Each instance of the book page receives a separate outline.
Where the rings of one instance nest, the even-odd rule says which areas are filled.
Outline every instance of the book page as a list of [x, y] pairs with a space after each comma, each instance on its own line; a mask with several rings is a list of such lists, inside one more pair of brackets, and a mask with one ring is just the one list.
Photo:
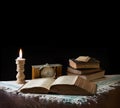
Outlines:
[[78, 76], [76, 75], [72, 75], [74, 76], [61, 76], [56, 79], [52, 84], [53, 85], [58, 85], [62, 84], [63, 86], [63, 84], [74, 85], [76, 80], [77, 80]]
[[27, 88], [26, 89], [28, 88], [41, 87], [45, 88], [49, 90], [50, 86], [54, 81], [56, 79], [50, 78], [38, 78], [40, 79], [35, 79], [31, 80], [24, 85], [21, 89]]

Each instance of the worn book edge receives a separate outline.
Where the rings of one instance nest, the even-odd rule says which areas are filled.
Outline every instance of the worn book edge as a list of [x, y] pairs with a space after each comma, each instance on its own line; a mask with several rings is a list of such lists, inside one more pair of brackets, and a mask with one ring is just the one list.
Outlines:
[[93, 73], [100, 71], [102, 71], [102, 68], [96, 68], [84, 69], [75, 69], [71, 67], [67, 67], [67, 72], [72, 72], [70, 73], [81, 75]]
[[81, 77], [90, 81], [104, 77], [105, 73], [105, 70], [101, 70], [103, 71], [100, 71], [93, 73], [83, 75], [71, 73], [72, 72], [67, 72], [67, 75], [79, 75]]
[[71, 66], [71, 67], [76, 69], [89, 68], [100, 68], [100, 62], [97, 60], [94, 61], [94, 63], [91, 59], [90, 62], [79, 62], [74, 59], [69, 59], [69, 66]]

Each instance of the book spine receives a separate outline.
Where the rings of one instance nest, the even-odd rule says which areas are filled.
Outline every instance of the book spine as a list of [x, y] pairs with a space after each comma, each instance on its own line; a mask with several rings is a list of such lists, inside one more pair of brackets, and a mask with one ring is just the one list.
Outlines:
[[68, 67], [67, 70], [69, 72], [75, 74], [82, 74], [82, 71], [74, 69], [72, 69]]
[[75, 68], [80, 69], [84, 69], [82, 68], [86, 69], [84, 68], [90, 68], [88, 69], [93, 68], [100, 68], [100, 65], [96, 63], [94, 64], [81, 64], [77, 65], [77, 67]]
[[105, 71], [104, 69], [103, 71], [101, 71], [91, 74], [85, 75], [87, 76], [84, 75], [86, 78], [87, 79], [91, 81], [92, 80], [93, 80], [104, 77]]

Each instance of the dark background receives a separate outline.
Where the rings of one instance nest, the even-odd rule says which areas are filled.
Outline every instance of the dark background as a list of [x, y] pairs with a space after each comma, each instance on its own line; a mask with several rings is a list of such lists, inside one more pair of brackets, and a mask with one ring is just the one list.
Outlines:
[[79, 11], [78, 9], [74, 10], [69, 10], [70, 8], [66, 10], [61, 11], [61, 7], [59, 8], [60, 10], [52, 9], [54, 10], [47, 9], [46, 11], [40, 10], [40, 12], [35, 11], [31, 10], [25, 10], [21, 11], [21, 8], [17, 10], [13, 8], [13, 10], [8, 9], [3, 13], [1, 22], [3, 23], [1, 26], [1, 37], [0, 41], [1, 49], [1, 63], [0, 80], [15, 80], [17, 75], [16, 68], [15, 60], [19, 54], [19, 49], [22, 48], [23, 52], [23, 56], [26, 60], [25, 69], [26, 80], [31, 78], [31, 65], [38, 65], [48, 63], [59, 63], [63, 65], [63, 74], [67, 73], [66, 72], [66, 68], [68, 65], [68, 58], [75, 58], [81, 55], [85, 55], [93, 57], [101, 61], [101, 67], [105, 69], [107, 74], [119, 74], [119, 53], [118, 55], [119, 49], [119, 41], [118, 37], [119, 32], [118, 25], [119, 18], [117, 13], [113, 9], [109, 10], [108, 9], [102, 11], [101, 6], [96, 9], [96, 8]]
[[68, 65], [68, 59], [71, 58], [76, 58], [81, 55], [89, 56], [94, 57], [99, 60], [100, 60], [101, 64], [100, 64], [102, 68], [106, 70], [106, 73], [104, 74], [119, 74], [118, 67], [119, 67], [117, 62], [116, 61], [115, 56], [116, 58], [118, 54], [116, 52], [118, 51], [114, 48], [116, 47], [112, 45], [107, 41], [106, 41], [102, 38], [93, 38], [94, 40], [90, 39], [93, 37], [88, 38], [84, 36], [83, 37], [81, 36], [75, 37], [77, 36], [66, 37], [62, 36], [50, 37], [43, 37], [39, 36], [36, 38], [32, 37], [32, 40], [28, 40], [31, 38], [24, 39], [23, 37], [22, 39], [18, 38], [19, 40], [16, 42], [12, 41], [12, 44], [7, 44], [5, 47], [4, 45], [1, 47], [2, 51], [1, 50], [2, 55], [1, 57], [2, 63], [0, 75], [0, 80], [15, 80], [16, 78], [16, 73], [17, 75], [16, 68], [15, 60], [19, 55], [19, 49], [22, 48], [23, 54], [23, 58], [27, 59], [26, 60], [25, 65], [25, 73], [26, 79], [31, 79], [32, 73], [32, 65], [38, 65], [48, 63], [59, 63], [63, 65], [63, 74], [66, 74], [66, 69]]

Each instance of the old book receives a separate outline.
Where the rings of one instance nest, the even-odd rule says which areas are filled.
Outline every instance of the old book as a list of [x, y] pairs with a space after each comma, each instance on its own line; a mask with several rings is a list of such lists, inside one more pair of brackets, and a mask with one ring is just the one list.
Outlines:
[[28, 93], [39, 93], [44, 94], [49, 93], [69, 95], [91, 95], [95, 94], [97, 89], [97, 85], [93, 82], [87, 81], [89, 80], [84, 79], [77, 75], [69, 76], [67, 75], [63, 75], [65, 76], [61, 76], [56, 79], [52, 78], [41, 78], [33, 79], [29, 81], [22, 87], [18, 90], [19, 92]]
[[85, 69], [87, 68], [83, 69], [75, 69], [71, 67], [67, 67], [67, 71], [72, 73], [75, 74], [81, 75], [86, 74], [94, 73], [102, 70], [101, 68], [93, 68], [87, 69], [89, 68]]
[[79, 74], [75, 74], [68, 71], [67, 70], [67, 75], [79, 75], [81, 77], [90, 81], [104, 77], [105, 73], [105, 70], [100, 70], [102, 71], [98, 71], [93, 73], [81, 75]]
[[87, 62], [79, 61], [75, 59], [69, 59], [69, 66], [71, 66], [73, 68], [77, 69], [90, 68], [100, 68], [100, 61], [95, 59], [96, 58], [89, 58], [91, 59]]

